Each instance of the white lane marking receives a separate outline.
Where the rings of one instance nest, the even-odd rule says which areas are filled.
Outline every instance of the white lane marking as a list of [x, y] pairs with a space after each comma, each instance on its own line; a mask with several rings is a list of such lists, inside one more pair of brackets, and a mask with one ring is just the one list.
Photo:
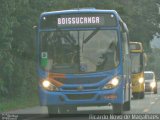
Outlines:
[[152, 102], [149, 104], [154, 104], [156, 102]]
[[143, 110], [144, 113], [145, 111], [145, 113], [149, 111], [150, 110], [146, 108], [146, 109]]

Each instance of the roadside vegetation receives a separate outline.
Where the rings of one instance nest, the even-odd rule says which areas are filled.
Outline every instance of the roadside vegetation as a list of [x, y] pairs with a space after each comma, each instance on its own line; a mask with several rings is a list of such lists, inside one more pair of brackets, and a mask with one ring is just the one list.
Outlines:
[[11, 99], [5, 99], [7, 98], [1, 99], [0, 104], [1, 102], [0, 106], [1, 110], [0, 112], [5, 112], [12, 111], [20, 109], [22, 109], [30, 107], [37, 106], [39, 105], [38, 98], [37, 96], [28, 96], [26, 97], [23, 96], [19, 97], [15, 97]]

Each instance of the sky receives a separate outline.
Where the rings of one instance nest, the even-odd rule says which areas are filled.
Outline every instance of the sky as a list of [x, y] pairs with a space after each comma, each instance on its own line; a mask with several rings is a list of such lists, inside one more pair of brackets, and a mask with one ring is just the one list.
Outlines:
[[153, 38], [150, 43], [152, 49], [153, 48], [159, 48], [160, 50], [160, 34], [156, 33], [153, 37]]

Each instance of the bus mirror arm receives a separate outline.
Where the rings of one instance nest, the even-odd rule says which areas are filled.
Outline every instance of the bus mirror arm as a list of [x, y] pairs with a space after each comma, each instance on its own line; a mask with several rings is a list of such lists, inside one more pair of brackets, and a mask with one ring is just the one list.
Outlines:
[[38, 26], [35, 25], [31, 28], [34, 30], [35, 34], [38, 34]]

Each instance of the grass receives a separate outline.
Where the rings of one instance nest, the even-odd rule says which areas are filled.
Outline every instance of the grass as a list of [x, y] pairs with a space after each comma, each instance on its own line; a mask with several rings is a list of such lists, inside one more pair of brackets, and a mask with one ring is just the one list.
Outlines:
[[38, 95], [34, 95], [36, 96], [22, 96], [20, 97], [7, 99], [5, 98], [1, 100], [0, 101], [0, 113], [3, 112], [11, 111], [12, 110], [23, 109], [29, 107], [35, 106], [39, 104], [38, 97]]

